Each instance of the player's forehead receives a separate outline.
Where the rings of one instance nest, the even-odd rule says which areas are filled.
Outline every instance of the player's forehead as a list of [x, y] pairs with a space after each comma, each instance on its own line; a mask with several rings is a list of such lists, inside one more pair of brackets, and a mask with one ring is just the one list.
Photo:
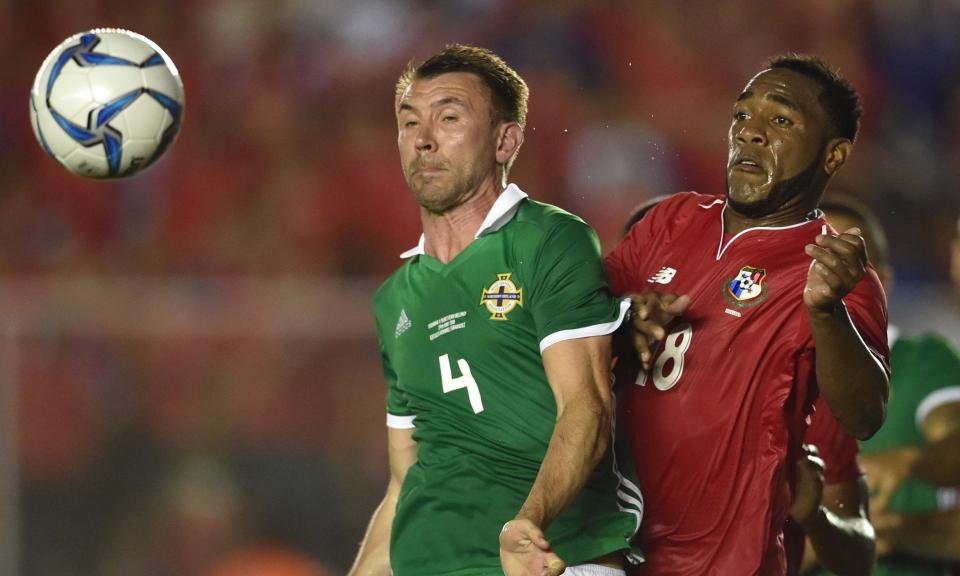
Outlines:
[[771, 101], [779, 103], [805, 113], [817, 115], [822, 113], [822, 108], [819, 102], [821, 88], [815, 80], [801, 73], [792, 70], [780, 68], [775, 68], [762, 71], [749, 80], [736, 101], [749, 103]]
[[398, 100], [398, 111], [426, 109], [435, 106], [452, 103], [472, 109], [478, 109], [489, 102], [489, 90], [478, 75], [468, 72], [449, 72], [426, 78], [416, 78], [406, 88]]

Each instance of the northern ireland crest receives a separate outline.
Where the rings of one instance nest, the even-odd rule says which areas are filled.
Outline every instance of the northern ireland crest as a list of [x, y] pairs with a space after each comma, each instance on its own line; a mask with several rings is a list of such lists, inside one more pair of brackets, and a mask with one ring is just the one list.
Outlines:
[[490, 319], [495, 320], [507, 320], [507, 314], [517, 306], [523, 306], [523, 289], [517, 287], [511, 279], [511, 273], [497, 274], [497, 280], [482, 292], [480, 304], [485, 306], [491, 314]]

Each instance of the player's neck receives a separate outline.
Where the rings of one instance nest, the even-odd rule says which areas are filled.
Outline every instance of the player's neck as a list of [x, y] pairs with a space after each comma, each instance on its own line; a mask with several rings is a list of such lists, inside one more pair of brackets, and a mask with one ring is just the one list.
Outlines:
[[425, 239], [424, 249], [427, 254], [445, 263], [449, 263], [475, 239], [476, 234], [502, 190], [494, 186], [487, 186], [472, 195], [469, 199], [444, 213], [436, 214], [421, 208], [421, 217]]
[[791, 202], [770, 214], [754, 217], [748, 216], [738, 213], [729, 203], [723, 213], [725, 234], [735, 235], [745, 230], [764, 227], [785, 227], [806, 221], [809, 215], [816, 206], [810, 206], [806, 203], [795, 203]]

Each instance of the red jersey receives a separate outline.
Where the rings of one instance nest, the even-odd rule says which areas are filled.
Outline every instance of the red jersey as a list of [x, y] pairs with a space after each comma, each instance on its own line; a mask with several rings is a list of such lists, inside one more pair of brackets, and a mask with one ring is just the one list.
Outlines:
[[[803, 223], [778, 228], [754, 228], [730, 237], [723, 230], [724, 198], [681, 192], [652, 209], [606, 259], [612, 289], [617, 295], [652, 290], [689, 295], [692, 301], [681, 323], [673, 327], [654, 357], [653, 367], [620, 389], [620, 426], [627, 435], [646, 504], [640, 541], [648, 561], [637, 572], [644, 575], [783, 574], [787, 571], [781, 534], [792, 498], [791, 489], [797, 455], [817, 389], [813, 338], [802, 295], [811, 261], [803, 249], [828, 228], [819, 212]], [[878, 357], [887, 360], [885, 296], [872, 268], [844, 301], [857, 330]]]
[[824, 462], [824, 476], [825, 484], [836, 484], [846, 482], [857, 478], [863, 474], [857, 459], [859, 452], [859, 444], [856, 439], [843, 431], [823, 397], [818, 397], [814, 405], [814, 411], [809, 418], [809, 426], [804, 434], [803, 444], [811, 444], [817, 447], [821, 458]]
[[[859, 447], [857, 440], [843, 431], [823, 397], [818, 397], [814, 405], [814, 412], [809, 419], [810, 423], [804, 435], [803, 444], [811, 444], [816, 446], [824, 463], [824, 483], [828, 485], [844, 483], [859, 478], [863, 473], [858, 461]], [[804, 557], [805, 535], [803, 529], [788, 518], [784, 531], [784, 544], [788, 568], [787, 573], [791, 576], [798, 574]]]

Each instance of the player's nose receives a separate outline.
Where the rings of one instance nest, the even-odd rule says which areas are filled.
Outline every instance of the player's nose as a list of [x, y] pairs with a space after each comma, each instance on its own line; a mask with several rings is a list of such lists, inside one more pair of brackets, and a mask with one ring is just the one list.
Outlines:
[[749, 143], [757, 145], [765, 145], [767, 140], [765, 133], [758, 123], [754, 121], [745, 121], [737, 128], [735, 135], [736, 141], [742, 144]]
[[433, 131], [432, 124], [428, 121], [423, 121], [418, 127], [414, 142], [416, 150], [420, 152], [435, 151], [437, 147], [435, 136]]

